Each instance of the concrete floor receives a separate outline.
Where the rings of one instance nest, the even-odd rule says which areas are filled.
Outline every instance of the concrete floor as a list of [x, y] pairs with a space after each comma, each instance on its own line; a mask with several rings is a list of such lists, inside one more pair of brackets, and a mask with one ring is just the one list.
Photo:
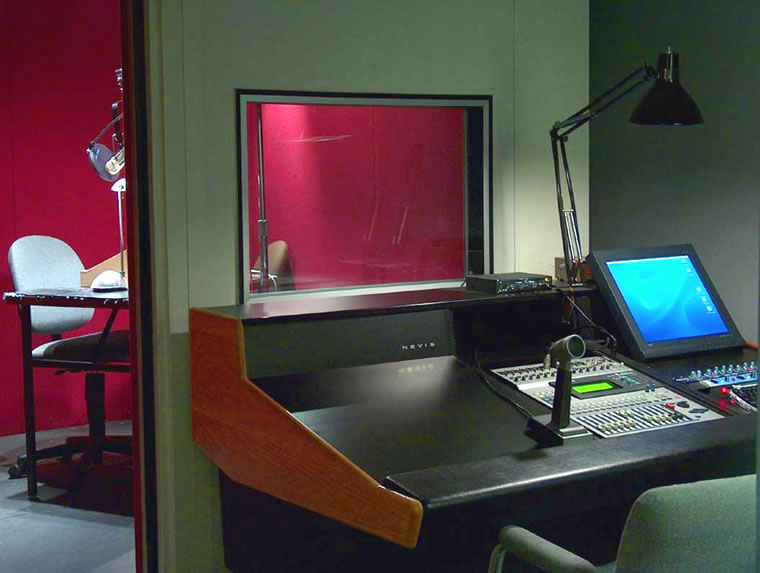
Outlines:
[[[32, 502], [27, 499], [25, 479], [8, 480], [7, 469], [24, 450], [24, 435], [0, 437], [0, 571], [34, 573], [130, 573], [135, 571], [134, 523], [132, 517], [78, 509], [48, 502], [65, 491], [40, 484], [39, 495], [41, 501]], [[37, 433], [38, 448], [62, 442], [67, 435], [86, 435], [86, 427], [42, 432]], [[112, 422], [107, 425], [107, 434], [129, 434], [131, 422]]]

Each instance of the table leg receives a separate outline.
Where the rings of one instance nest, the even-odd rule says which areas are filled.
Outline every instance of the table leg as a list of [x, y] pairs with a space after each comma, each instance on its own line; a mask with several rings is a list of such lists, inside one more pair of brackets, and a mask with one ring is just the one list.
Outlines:
[[27, 492], [29, 500], [38, 500], [36, 452], [36, 435], [32, 352], [31, 307], [27, 305], [21, 305], [18, 307], [21, 323], [23, 366], [25, 424], [26, 452]]

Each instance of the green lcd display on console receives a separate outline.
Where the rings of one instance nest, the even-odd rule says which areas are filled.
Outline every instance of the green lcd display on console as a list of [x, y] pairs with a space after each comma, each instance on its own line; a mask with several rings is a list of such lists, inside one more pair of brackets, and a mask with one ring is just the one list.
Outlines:
[[617, 387], [608, 381], [602, 380], [604, 381], [597, 381], [586, 383], [577, 384], [572, 386], [572, 390], [580, 394], [587, 394], [612, 390]]

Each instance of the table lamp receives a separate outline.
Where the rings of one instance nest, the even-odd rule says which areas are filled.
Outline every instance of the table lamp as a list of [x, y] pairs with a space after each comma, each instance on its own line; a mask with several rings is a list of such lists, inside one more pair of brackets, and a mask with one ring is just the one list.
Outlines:
[[[112, 119], [89, 144], [86, 150], [92, 167], [101, 178], [109, 182], [116, 181], [125, 163], [123, 140], [119, 122], [123, 117], [123, 113], [118, 112], [123, 99], [119, 99], [111, 105]], [[112, 139], [113, 150], [105, 145], [98, 142], [111, 127], [115, 127]], [[117, 68], [115, 73], [120, 90], [123, 94], [122, 79], [122, 68]]]
[[[111, 105], [112, 119], [98, 134], [90, 143], [87, 148], [88, 157], [92, 166], [98, 175], [106, 181], [115, 182], [110, 189], [117, 194], [120, 244], [120, 270], [118, 274], [111, 270], [107, 270], [97, 276], [93, 282], [92, 289], [98, 291], [105, 291], [126, 290], [127, 286], [124, 265], [124, 246], [122, 204], [122, 195], [126, 189], [126, 178], [117, 179], [125, 164], [124, 145], [119, 121], [123, 118], [124, 114], [119, 112], [122, 98]], [[112, 144], [113, 150], [97, 141], [113, 126]], [[122, 69], [118, 67], [115, 71], [117, 83], [123, 93], [122, 80]]]
[[[633, 110], [629, 122], [641, 125], [671, 125], [676, 126], [702, 124], [704, 120], [696, 104], [681, 85], [679, 79], [679, 56], [668, 48], [666, 52], [659, 54], [657, 71], [646, 63], [577, 112], [562, 121], [555, 122], [550, 131], [565, 269], [568, 283], [572, 285], [583, 284], [586, 269], [577, 221], [575, 201], [565, 145], [569, 134], [603, 113], [606, 109], [643, 84], [654, 79], [654, 84]], [[562, 172], [566, 182], [569, 206], [565, 207], [563, 196]], [[560, 167], [560, 153], [562, 159]]]

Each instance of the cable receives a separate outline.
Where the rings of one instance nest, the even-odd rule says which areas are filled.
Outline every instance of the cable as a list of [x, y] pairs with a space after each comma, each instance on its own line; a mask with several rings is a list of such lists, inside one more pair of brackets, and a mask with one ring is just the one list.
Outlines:
[[109, 128], [116, 124], [118, 121], [122, 119], [124, 114], [120, 112], [120, 114], [112, 119], [89, 144], [88, 149], [92, 147], [106, 132]]
[[492, 383], [487, 372], [485, 372], [480, 363], [478, 356], [478, 350], [475, 351], [474, 362], [475, 370], [478, 376], [488, 389], [497, 396], [512, 406], [521, 414], [528, 419], [532, 418], [533, 414], [528, 411], [528, 409], [515, 401], [509, 396], [503, 394], [499, 388]]
[[605, 344], [610, 350], [610, 355], [613, 359], [615, 356], [617, 345], [617, 341], [616, 337], [603, 327], [597, 324], [587, 316], [585, 312], [581, 309], [573, 299], [560, 289], [556, 289], [559, 290], [571, 305], [575, 311], [577, 311], [588, 323], [591, 327], [598, 330], [607, 337]]

